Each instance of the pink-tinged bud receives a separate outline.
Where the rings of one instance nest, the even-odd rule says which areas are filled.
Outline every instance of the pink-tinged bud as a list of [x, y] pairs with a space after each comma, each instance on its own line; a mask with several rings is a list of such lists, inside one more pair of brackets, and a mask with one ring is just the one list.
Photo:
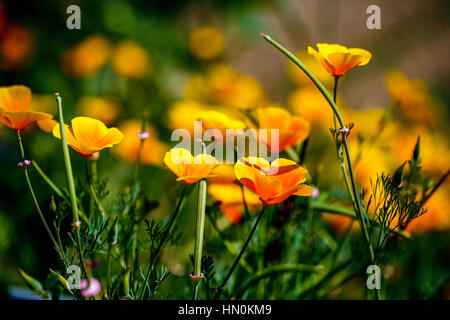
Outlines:
[[201, 281], [204, 277], [204, 274], [202, 273], [199, 274], [201, 275], [195, 275], [192, 273], [191, 272], [190, 276], [195, 284], [196, 284]]
[[18, 163], [17, 166], [19, 167], [23, 167], [21, 168], [29, 166], [31, 163], [31, 161], [29, 160], [25, 160], [23, 161]]
[[351, 130], [350, 129], [344, 126], [344, 127], [339, 129], [338, 131], [342, 133], [347, 133]]
[[79, 221], [77, 221], [73, 223], [73, 226], [78, 229], [79, 227], [80, 229], [81, 222]]
[[[88, 281], [87, 279], [83, 279], [80, 283], [80, 287], [81, 293], [84, 297], [89, 297], [97, 295], [101, 290], [101, 286], [100, 282], [96, 279], [92, 278]], [[89, 282], [89, 286], [88, 288], [88, 284]]]
[[148, 138], [150, 137], [150, 133], [148, 132], [137, 132], [137, 136], [141, 139], [143, 140]]
[[311, 197], [313, 198], [317, 198], [320, 194], [320, 192], [318, 188], [314, 187], [313, 188], [313, 189]]

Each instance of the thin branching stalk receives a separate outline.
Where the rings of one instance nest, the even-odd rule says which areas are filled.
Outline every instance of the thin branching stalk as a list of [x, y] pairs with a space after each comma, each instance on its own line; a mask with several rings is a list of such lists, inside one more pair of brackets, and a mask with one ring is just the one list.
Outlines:
[[75, 232], [77, 244], [77, 250], [82, 270], [87, 280], [89, 286], [89, 279], [84, 260], [82, 252], [80, 236], [80, 232], [79, 231], [81, 223], [79, 218], [76, 193], [75, 192], [75, 186], [69, 153], [65, 132], [65, 127], [63, 115], [62, 104], [62, 100], [59, 93], [55, 93], [57, 104], [58, 110], [60, 131], [61, 141], [65, 166], [70, 198], [73, 217], [73, 225]]
[[265, 211], [266, 207], [267, 206], [263, 206], [256, 221], [255, 222], [250, 233], [247, 238], [239, 254], [236, 258], [232, 266], [221, 284], [217, 290], [217, 292], [214, 298], [214, 300], [218, 299], [221, 295], [223, 291], [223, 289], [226, 285], [232, 274], [239, 263], [239, 262], [241, 258], [244, 254], [258, 226]]
[[[331, 204], [325, 202], [319, 201], [313, 201], [311, 204], [312, 209], [318, 211], [341, 215], [349, 217], [353, 219], [357, 219], [355, 212], [355, 211], [347, 208], [341, 207], [337, 205]], [[409, 233], [399, 230], [393, 229], [389, 227], [387, 230], [405, 239], [410, 239], [411, 237]], [[374, 219], [372, 223], [378, 224]]]
[[20, 152], [20, 158], [23, 165], [23, 169], [27, 184], [40, 219], [44, 226], [49, 236], [51, 241], [53, 244], [55, 249], [64, 263], [66, 263], [66, 259], [63, 247], [58, 244], [53, 235], [45, 219], [34, 192], [28, 173], [27, 169], [28, 165], [25, 162], [25, 154], [21, 136], [20, 130], [17, 130], [18, 139]]

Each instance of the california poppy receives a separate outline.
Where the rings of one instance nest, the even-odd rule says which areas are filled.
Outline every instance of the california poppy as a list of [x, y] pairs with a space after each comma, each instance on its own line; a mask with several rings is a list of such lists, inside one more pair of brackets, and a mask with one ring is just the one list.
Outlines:
[[27, 87], [22, 85], [12, 85], [14, 86], [0, 87], [0, 121], [9, 127], [15, 130], [21, 131], [28, 125], [37, 121], [52, 118], [51, 114], [29, 110], [32, 96], [31, 90]]
[[309, 122], [298, 116], [292, 116], [287, 110], [280, 108], [270, 107], [268, 108], [259, 108], [257, 112], [258, 120], [260, 129], [267, 129], [266, 135], [264, 136], [259, 133], [259, 140], [269, 148], [274, 147], [274, 141], [272, 141], [272, 130], [279, 130], [278, 145], [279, 152], [284, 150], [303, 141], [309, 136], [310, 126]]
[[311, 47], [308, 47], [308, 53], [314, 56], [329, 73], [334, 76], [337, 77], [341, 76], [356, 66], [362, 66], [367, 64], [370, 60], [372, 56], [370, 52], [366, 50], [358, 48], [348, 48], [341, 45], [335, 44], [317, 43], [318, 52]]
[[[91, 156], [95, 153], [107, 147], [110, 147], [121, 142], [123, 137], [121, 131], [116, 128], [107, 128], [105, 124], [99, 120], [87, 117], [77, 117], [71, 120], [72, 128], [65, 124], [65, 133], [68, 145], [69, 145], [75, 150], [84, 156]], [[53, 135], [58, 138], [61, 139], [60, 130], [60, 126], [58, 123], [53, 129]]]
[[262, 158], [249, 157], [244, 159], [240, 159], [234, 166], [236, 176], [239, 181], [258, 195], [265, 204], [270, 205], [282, 202], [292, 195], [305, 196], [311, 196], [313, 189], [310, 185], [305, 185], [307, 170], [302, 167], [293, 161], [284, 158], [280, 158], [270, 163]]
[[183, 181], [188, 184], [194, 183], [209, 176], [211, 172], [217, 164], [217, 160], [212, 156], [208, 154], [200, 154], [194, 157], [188, 150], [181, 148], [174, 148], [164, 154], [164, 165], [177, 176], [177, 181]]

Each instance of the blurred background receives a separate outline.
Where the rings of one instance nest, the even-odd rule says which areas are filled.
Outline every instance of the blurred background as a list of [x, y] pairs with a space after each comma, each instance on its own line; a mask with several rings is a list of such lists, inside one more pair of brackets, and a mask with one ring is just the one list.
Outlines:
[[[101, 152], [99, 175], [108, 180], [111, 196], [132, 179], [139, 141], [135, 134], [139, 129], [143, 111], [148, 110], [151, 137], [143, 149], [143, 180], [146, 197], [160, 200], [160, 206], [152, 212], [153, 217], [165, 217], [170, 210], [175, 192], [175, 177], [162, 167], [162, 156], [170, 146], [171, 129], [190, 128], [198, 110], [210, 109], [224, 111], [238, 118], [243, 116], [239, 109], [252, 109], [265, 106], [281, 106], [311, 122], [312, 130], [306, 163], [319, 190], [332, 190], [341, 185], [333, 143], [328, 130], [332, 123], [332, 111], [307, 78], [258, 34], [263, 31], [292, 51], [331, 89], [332, 80], [306, 52], [308, 46], [323, 42], [367, 49], [374, 55], [369, 64], [355, 69], [345, 75], [339, 90], [339, 103], [346, 121], [355, 122], [355, 130], [350, 145], [359, 159], [355, 171], [363, 187], [380, 171], [391, 172], [411, 157], [417, 136], [421, 136], [422, 168], [432, 183], [448, 171], [450, 156], [448, 140], [449, 122], [450, 30], [448, 16], [450, 5], [448, 1], [401, 0], [397, 1], [349, 0], [281, 0], [99, 1], [26, 0], [22, 1], [0, 1], [0, 85], [25, 84], [33, 90], [32, 108], [57, 115], [53, 93], [59, 92], [63, 99], [66, 122], [74, 116], [84, 115], [94, 117], [122, 130], [125, 140], [114, 149]], [[0, 292], [10, 285], [24, 286], [16, 271], [19, 266], [37, 278], [44, 278], [56, 257], [34, 210], [21, 170], [15, 167], [19, 159], [15, 133], [0, 124]], [[398, 251], [385, 276], [389, 285], [388, 298], [450, 298], [450, 216], [449, 205], [450, 187], [447, 181], [428, 203], [430, 213], [414, 222], [410, 230], [415, 236], [413, 244], [406, 249]], [[58, 185], [66, 185], [59, 141], [48, 133], [50, 124], [41, 123], [26, 130], [24, 138], [26, 151]], [[193, 242], [193, 223], [187, 223], [185, 232], [187, 239], [180, 248], [167, 250], [163, 258], [179, 277], [185, 274]], [[37, 196], [45, 209], [50, 202], [51, 189], [30, 169]], [[381, 8], [381, 30], [368, 30], [366, 8], [374, 3]], [[348, 223], [345, 218], [323, 215], [322, 219], [332, 235], [338, 237]], [[74, 4], [81, 8], [81, 30], [66, 28], [67, 7]], [[333, 292], [328, 298], [359, 298], [362, 280], [348, 283], [350, 289]], [[379, 132], [378, 124], [384, 113], [394, 103], [397, 107], [395, 117]], [[78, 179], [84, 179], [84, 164], [81, 156], [72, 152], [72, 161]], [[224, 223], [238, 223], [240, 210], [224, 210]], [[372, 142], [370, 148], [362, 143], [364, 139]], [[205, 251], [214, 252], [213, 242]], [[185, 214], [182, 219], [192, 221]], [[191, 197], [192, 207], [196, 197]]]

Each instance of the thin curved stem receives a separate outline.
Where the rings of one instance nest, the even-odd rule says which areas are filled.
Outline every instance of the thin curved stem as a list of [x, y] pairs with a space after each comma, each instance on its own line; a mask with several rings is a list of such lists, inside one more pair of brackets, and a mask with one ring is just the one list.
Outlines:
[[31, 160], [31, 162], [34, 167], [39, 174], [44, 180], [53, 190], [58, 196], [64, 199], [66, 198], [62, 191], [56, 185], [43, 171], [40, 167], [36, 162], [35, 160]]
[[[53, 243], [54, 247], [64, 264], [66, 263], [66, 259], [63, 248], [58, 243], [55, 239], [46, 221], [38, 202], [33, 189], [28, 173], [27, 168], [28, 167], [25, 163], [23, 166], [24, 173], [27, 183], [29, 189], [35, 206], [41, 221], [43, 224], [45, 229], [49, 236], [52, 243]], [[20, 158], [23, 164], [25, 160], [25, 154], [21, 136], [20, 130], [17, 131], [20, 153]]]
[[260, 222], [266, 208], [266, 206], [264, 206], [261, 210], [259, 215], [253, 226], [253, 227], [244, 244], [239, 254], [236, 258], [232, 266], [222, 283], [217, 290], [217, 292], [214, 298], [214, 300], [218, 299], [222, 293], [224, 288], [239, 262], [241, 258], [244, 254]]

